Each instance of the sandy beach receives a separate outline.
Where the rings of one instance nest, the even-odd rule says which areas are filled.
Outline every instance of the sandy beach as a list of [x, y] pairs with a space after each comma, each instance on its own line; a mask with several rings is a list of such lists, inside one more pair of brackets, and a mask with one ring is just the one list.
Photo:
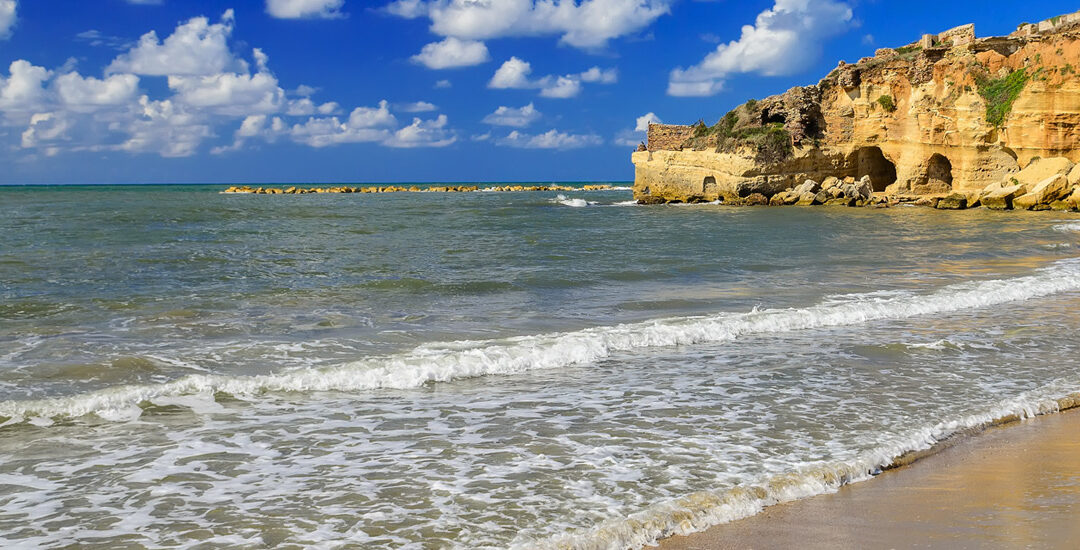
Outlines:
[[1080, 410], [1073, 410], [997, 427], [963, 440], [907, 466], [892, 470], [866, 482], [845, 486], [836, 493], [773, 506], [758, 515], [690, 536], [669, 538], [660, 544], [662, 550], [701, 550], [759, 548], [1076, 548], [1080, 537]]

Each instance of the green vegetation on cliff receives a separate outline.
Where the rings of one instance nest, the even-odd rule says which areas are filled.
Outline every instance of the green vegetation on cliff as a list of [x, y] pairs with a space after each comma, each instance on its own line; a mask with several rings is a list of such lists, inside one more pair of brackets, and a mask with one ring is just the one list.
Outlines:
[[894, 102], [892, 97], [888, 95], [882, 95], [877, 99], [877, 103], [879, 103], [885, 111], [890, 113], [896, 111], [896, 106]]
[[1025, 68], [1020, 68], [1002, 78], [992, 79], [987, 76], [975, 78], [979, 93], [986, 102], [986, 119], [988, 123], [996, 127], [1000, 127], [1011, 111], [1013, 104], [1024, 88], [1030, 78]]
[[765, 162], [773, 162], [785, 159], [792, 153], [791, 137], [783, 123], [760, 124], [760, 109], [757, 100], [751, 100], [745, 104], [727, 113], [711, 126], [706, 126], [702, 120], [695, 124], [692, 137], [686, 141], [685, 147], [699, 150], [712, 147], [719, 151], [740, 146], [753, 146]]

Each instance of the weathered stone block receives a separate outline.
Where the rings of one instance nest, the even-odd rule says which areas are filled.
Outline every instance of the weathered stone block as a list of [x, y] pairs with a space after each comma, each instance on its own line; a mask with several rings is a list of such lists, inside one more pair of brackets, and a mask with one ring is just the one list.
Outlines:
[[1022, 185], [1012, 185], [1012, 186], [1001, 188], [981, 198], [981, 204], [985, 207], [995, 210], [1005, 210], [1013, 208], [1013, 199], [1024, 190]]
[[934, 207], [938, 209], [957, 210], [961, 210], [967, 208], [967, 195], [960, 193], [954, 193], [952, 194], [940, 199]]

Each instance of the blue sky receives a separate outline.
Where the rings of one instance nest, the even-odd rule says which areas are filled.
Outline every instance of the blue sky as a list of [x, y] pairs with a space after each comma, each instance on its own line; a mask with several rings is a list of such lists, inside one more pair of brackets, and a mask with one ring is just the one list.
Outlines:
[[675, 123], [712, 122], [738, 103], [817, 81], [842, 59], [851, 63], [883, 46], [900, 46], [926, 34], [973, 21], [979, 36], [1007, 34], [1017, 25], [1076, 10], [1074, 2], [1057, 1], [988, 3], [984, 1], [765, 0], [248, 0], [228, 2], [192, 0], [0, 0], [0, 183], [523, 181], [632, 180], [630, 150], [645, 137], [636, 127], [647, 119]]

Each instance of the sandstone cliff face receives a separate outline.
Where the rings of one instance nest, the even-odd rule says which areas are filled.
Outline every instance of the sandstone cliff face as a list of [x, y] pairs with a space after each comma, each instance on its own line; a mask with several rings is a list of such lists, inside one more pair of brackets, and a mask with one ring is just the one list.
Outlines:
[[[975, 39], [973, 26], [960, 27], [901, 48], [879, 50], [874, 57], [839, 66], [818, 84], [742, 106], [713, 127], [683, 127], [691, 137], [678, 147], [668, 138], [661, 147], [650, 144], [647, 151], [634, 152], [636, 198], [644, 202], [735, 200], [757, 193], [770, 196], [809, 180], [822, 181], [829, 176], [861, 178], [869, 175], [875, 192], [891, 195], [941, 196], [956, 192], [973, 194], [991, 184], [1001, 182], [1036, 158], [1061, 157], [1080, 162], [1080, 16], [1080, 12], [1036, 25], [1025, 25], [1008, 37]], [[761, 148], [739, 139], [752, 133], [744, 128], [782, 126], [790, 146], [785, 155], [763, 154]], [[664, 136], [678, 135], [678, 131], [665, 125]]]

